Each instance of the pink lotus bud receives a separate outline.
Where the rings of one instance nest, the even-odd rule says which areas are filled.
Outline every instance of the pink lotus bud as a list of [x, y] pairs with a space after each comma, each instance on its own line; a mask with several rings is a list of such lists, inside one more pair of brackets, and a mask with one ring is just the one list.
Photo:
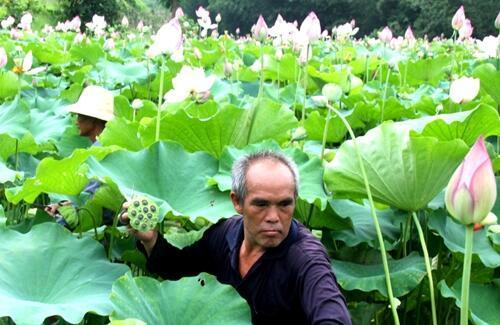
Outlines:
[[80, 30], [81, 24], [81, 20], [79, 16], [75, 16], [71, 21], [70, 23], [71, 29], [73, 29], [75, 32], [79, 32]]
[[121, 21], [121, 25], [124, 27], [128, 27], [129, 23], [128, 18], [125, 16], [124, 15]]
[[144, 28], [144, 24], [142, 20], [140, 20], [137, 25], [137, 27], [136, 27], [139, 32], [143, 32]]
[[320, 22], [318, 18], [314, 12], [310, 12], [306, 18], [305, 18], [300, 27], [300, 32], [305, 34], [310, 42], [313, 42], [319, 39], [321, 35], [321, 27]]
[[179, 18], [184, 16], [184, 13], [182, 8], [180, 7], [178, 7], [175, 12], [175, 18]]
[[473, 28], [469, 19], [465, 19], [465, 21], [461, 28], [459, 30], [459, 39], [463, 40], [471, 37], [473, 32]]
[[445, 198], [446, 207], [451, 216], [463, 224], [468, 225], [479, 223], [485, 218], [491, 210], [496, 200], [497, 191], [495, 179], [490, 158], [486, 149], [483, 137], [481, 135], [452, 176], [446, 189]]
[[26, 31], [32, 30], [31, 29], [31, 25], [33, 18], [31, 14], [30, 13], [26, 13], [21, 17], [20, 24], [17, 26], [20, 28]]
[[240, 33], [240, 28], [238, 28], [240, 27], [236, 28], [235, 32], [238, 36]]
[[472, 100], [476, 97], [479, 91], [480, 87], [480, 80], [478, 79], [466, 77], [462, 77], [453, 81], [450, 86], [450, 90], [449, 97], [453, 102], [458, 104], [470, 102]]
[[106, 39], [104, 43], [103, 48], [107, 50], [113, 49], [115, 48], [115, 44], [113, 38], [109, 38], [107, 39]]
[[382, 42], [386, 43], [390, 43], [393, 37], [392, 32], [388, 26], [386, 26], [380, 33], [379, 31], [378, 37]]
[[221, 17], [220, 13], [218, 13], [215, 18], [216, 23], [220, 23], [221, 21]]
[[183, 46], [183, 38], [182, 31], [181, 27], [177, 18], [173, 18], [167, 23], [162, 26], [158, 31], [155, 37], [154, 42], [151, 46], [152, 52], [157, 54], [166, 53], [171, 55], [181, 50]]
[[405, 32], [404, 37], [406, 40], [410, 41], [414, 41], [415, 39], [413, 32], [410, 26], [408, 26]]
[[267, 38], [268, 34], [268, 27], [262, 15], [259, 15], [258, 21], [257, 22], [252, 28], [252, 33], [255, 39], [260, 40], [258, 41], [263, 41]]
[[8, 60], [6, 52], [4, 48], [2, 47], [0, 47], [0, 68], [2, 68], [6, 65]]
[[499, 12], [495, 20], [495, 23], [494, 24], [496, 28], [500, 30], [500, 12]]
[[466, 18], [465, 17], [464, 8], [462, 5], [456, 12], [453, 17], [452, 20], [452, 27], [454, 30], [458, 30], [462, 27], [464, 23]]
[[76, 34], [74, 40], [72, 41], [76, 44], [78, 44], [82, 42], [84, 38], [84, 34], [81, 33], [77, 33], [79, 34]]

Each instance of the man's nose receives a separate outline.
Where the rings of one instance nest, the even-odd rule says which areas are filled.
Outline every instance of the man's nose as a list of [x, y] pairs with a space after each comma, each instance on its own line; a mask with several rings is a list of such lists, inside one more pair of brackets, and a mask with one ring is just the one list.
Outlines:
[[267, 210], [265, 221], [271, 223], [275, 223], [279, 221], [279, 214], [278, 207], [274, 206], [276, 205], [271, 205]]

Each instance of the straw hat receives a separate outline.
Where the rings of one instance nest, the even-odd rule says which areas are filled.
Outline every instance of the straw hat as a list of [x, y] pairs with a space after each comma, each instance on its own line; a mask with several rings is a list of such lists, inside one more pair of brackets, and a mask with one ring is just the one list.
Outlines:
[[67, 109], [70, 112], [92, 117], [102, 120], [107, 121], [111, 120], [114, 116], [114, 96], [110, 91], [98, 86], [91, 85], [85, 88], [76, 103], [68, 106]]

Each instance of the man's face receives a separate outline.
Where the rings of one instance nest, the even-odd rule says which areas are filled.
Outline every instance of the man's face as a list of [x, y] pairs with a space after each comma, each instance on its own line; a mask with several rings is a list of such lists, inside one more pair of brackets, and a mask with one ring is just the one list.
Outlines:
[[295, 198], [294, 193], [295, 185], [292, 173], [287, 166], [282, 163], [271, 160], [263, 160], [253, 163], [249, 168], [246, 176], [247, 184], [247, 194], [243, 204], [240, 204], [234, 193], [230, 193], [236, 211], [244, 216], [244, 240], [254, 248], [265, 250], [265, 249], [278, 246], [288, 235], [292, 219], [295, 206]]
[[80, 136], [89, 136], [94, 128], [95, 127], [94, 120], [90, 117], [80, 114], [77, 115], [76, 124], [80, 131]]

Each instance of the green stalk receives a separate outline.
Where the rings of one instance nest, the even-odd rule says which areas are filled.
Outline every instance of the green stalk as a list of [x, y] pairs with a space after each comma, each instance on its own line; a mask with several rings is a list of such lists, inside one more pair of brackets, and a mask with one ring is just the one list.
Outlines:
[[18, 169], [19, 153], [19, 141], [17, 138], [15, 141], [15, 155], [14, 170], [17, 171]]
[[380, 122], [381, 124], [384, 120], [383, 121], [384, 116], [384, 112], [385, 108], [386, 100], [388, 85], [390, 73], [391, 71], [390, 66], [388, 66], [387, 74], [384, 89], [383, 98], [381, 112], [381, 117]]
[[328, 110], [326, 118], [326, 121], [323, 134], [322, 145], [321, 155], [320, 158], [321, 162], [323, 162], [325, 146], [326, 145], [326, 141], [329, 124], [329, 122], [331, 118], [331, 110], [328, 108], [327, 107]]
[[472, 254], [473, 242], [473, 233], [474, 235], [473, 225], [465, 225], [465, 253], [463, 265], [462, 286], [461, 301], [462, 305], [461, 308], [460, 321], [460, 325], [468, 325], [469, 294], [469, 289], [471, 269]]
[[263, 57], [264, 55], [264, 46], [262, 42], [260, 44], [260, 78], [259, 89], [258, 98], [262, 98], [261, 97], [263, 93], [264, 79], [263, 67], [264, 61]]
[[306, 62], [304, 63], [303, 70], [303, 79], [304, 93], [304, 97], [302, 111], [301, 120], [302, 122], [305, 118], [305, 111], [307, 95], [307, 60], [309, 56], [310, 45], [308, 43], [306, 51]]
[[435, 304], [434, 288], [433, 283], [432, 272], [430, 260], [426, 243], [422, 229], [419, 221], [417, 216], [415, 212], [412, 213], [413, 220], [417, 228], [418, 233], [420, 242], [424, 256], [425, 263], [429, 284], [429, 288], [431, 303], [433, 325], [437, 325], [437, 316]]
[[280, 61], [278, 61], [277, 68], [277, 97], [279, 103], [280, 97]]
[[160, 76], [160, 84], [158, 96], [158, 101], [157, 118], [156, 129], [155, 142], [159, 141], [160, 133], [160, 126], [161, 110], [163, 94], [164, 73], [164, 60], [162, 56], [162, 62]]
[[360, 152], [359, 148], [357, 145], [356, 138], [352, 129], [348, 121], [341, 115], [339, 111], [332, 107], [331, 105], [327, 104], [327, 107], [333, 111], [342, 121], [346, 127], [352, 139], [353, 143], [360, 167], [370, 205], [371, 215], [374, 222], [378, 240], [380, 247], [386, 283], [392, 313], [395, 325], [399, 325], [400, 324], [393, 293], [392, 288], [387, 258], [386, 253], [385, 246], [380, 226], [377, 215], [376, 215], [374, 202], [372, 196], [370, 187], [365, 169]]

